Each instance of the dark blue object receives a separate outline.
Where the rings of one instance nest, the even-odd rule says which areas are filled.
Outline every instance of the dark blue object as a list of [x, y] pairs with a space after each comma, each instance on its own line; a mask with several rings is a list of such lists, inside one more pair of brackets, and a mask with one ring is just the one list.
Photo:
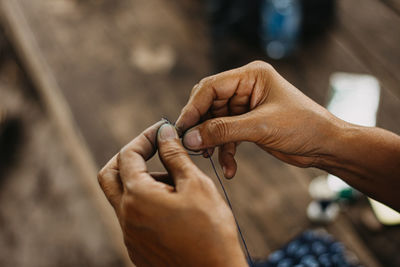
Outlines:
[[301, 29], [302, 17], [302, 13], [300, 0], [263, 0], [261, 6], [261, 16], [260, 35], [263, 45], [263, 47], [269, 57], [276, 59], [281, 59], [291, 54], [297, 46]]
[[281, 261], [281, 260], [285, 258], [285, 256], [286, 256], [284, 251], [280, 250], [279, 250], [275, 252], [270, 255], [268, 259], [269, 262], [276, 264]]
[[324, 253], [327, 249], [325, 245], [320, 241], [316, 241], [311, 244], [311, 248], [312, 252], [316, 255], [320, 255]]
[[352, 267], [357, 266], [347, 261], [345, 256], [346, 250], [343, 244], [334, 240], [331, 235], [322, 232], [312, 231], [306, 231], [281, 248], [270, 255], [267, 261], [263, 262], [256, 262], [253, 267], [284, 267], [288, 266], [307, 267]]

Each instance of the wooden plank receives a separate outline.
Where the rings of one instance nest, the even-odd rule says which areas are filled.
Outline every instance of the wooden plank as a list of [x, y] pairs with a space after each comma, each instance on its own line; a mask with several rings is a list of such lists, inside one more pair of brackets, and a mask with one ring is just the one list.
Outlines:
[[[163, 116], [171, 118], [176, 117], [193, 84], [207, 74], [209, 68], [203, 41], [199, 41], [197, 37], [201, 33], [177, 22], [182, 14], [159, 1], [147, 1], [137, 9], [138, 2], [118, 0], [110, 8], [106, 3], [95, 4], [91, 2], [55, 1], [19, 1], [38, 39], [38, 46], [46, 54], [46, 58], [57, 78], [64, 95], [84, 136], [90, 137], [87, 142], [97, 162], [102, 165], [124, 144], [151, 122], [158, 120]], [[46, 17], [48, 23], [43, 23], [42, 17]], [[155, 10], [155, 6], [164, 6]], [[153, 14], [146, 17], [142, 14]], [[164, 61], [159, 61], [160, 56]], [[154, 21], [154, 17], [160, 18]], [[154, 65], [151, 61], [157, 61]], [[151, 57], [150, 61], [145, 58]], [[154, 104], [155, 108], [150, 108]]]
[[[330, 75], [334, 72], [343, 72], [364, 73], [373, 75], [381, 81], [381, 103], [377, 120], [379, 126], [394, 132], [400, 135], [400, 120], [397, 115], [400, 111], [400, 101], [394, 92], [398, 83], [387, 83], [388, 80], [394, 81], [394, 76], [390, 75], [383, 75], [377, 72], [365, 65], [359, 55], [353, 52], [353, 47], [342, 33], [340, 29], [335, 29], [335, 31], [328, 35], [326, 41], [317, 45], [306, 48], [299, 59], [297, 64], [303, 78], [296, 82], [302, 90], [308, 95], [321, 104], [326, 105], [329, 80]], [[309, 64], [310, 58], [314, 58], [314, 64]]]
[[9, 44], [4, 38], [4, 28], [1, 26], [0, 35], [2, 56], [0, 60], [0, 114], [15, 121], [7, 126], [14, 136], [3, 136], [4, 125], [0, 118], [0, 150], [1, 154], [0, 165], [0, 266], [73, 266], [120, 267], [124, 266], [123, 262], [109, 238], [108, 231], [90, 197], [80, 181], [80, 175], [64, 148], [57, 130], [38, 99], [37, 94], [21, 69]]
[[400, 17], [387, 6], [376, 0], [365, 0], [347, 1], [343, 0], [338, 2], [338, 13], [341, 35], [346, 37], [342, 39], [352, 48], [352, 52], [358, 56], [362, 63], [367, 67], [376, 75], [380, 77], [383, 85], [391, 90], [393, 94], [400, 98], [400, 89], [398, 86], [400, 79], [398, 74], [400, 70], [400, 53], [397, 53], [400, 42]]
[[129, 258], [123, 245], [120, 227], [112, 209], [105, 198], [98, 185], [96, 177], [98, 168], [94, 162], [86, 145], [80, 135], [73, 119], [68, 105], [65, 101], [57, 82], [53, 75], [51, 70], [44, 59], [40, 50], [37, 46], [36, 40], [30, 29], [17, 1], [9, 1], [5, 0], [0, 2], [3, 22], [8, 28], [16, 48], [36, 87], [39, 91], [48, 112], [58, 130], [61, 137], [64, 141], [65, 149], [68, 151], [82, 178], [82, 183], [86, 188], [91, 196], [105, 224], [110, 230], [110, 238], [114, 243], [116, 249], [121, 255], [127, 266], [131, 266]]

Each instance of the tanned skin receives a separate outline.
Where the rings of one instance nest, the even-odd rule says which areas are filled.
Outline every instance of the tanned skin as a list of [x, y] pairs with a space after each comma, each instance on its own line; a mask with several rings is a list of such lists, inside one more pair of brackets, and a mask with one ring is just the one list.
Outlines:
[[[205, 78], [194, 86], [187, 104], [183, 109], [176, 123], [176, 128], [169, 123], [159, 122], [150, 127], [128, 144], [103, 167], [98, 176], [99, 182], [106, 196], [114, 208], [122, 229], [127, 249], [133, 262], [138, 266], [248, 266], [240, 246], [232, 213], [219, 194], [214, 184], [190, 159], [184, 147], [197, 151], [219, 149], [219, 161], [227, 178], [231, 178], [236, 174], [237, 165], [234, 157], [237, 145], [244, 141], [253, 142], [262, 149], [283, 161], [300, 167], [317, 167], [340, 177], [349, 184], [368, 195], [400, 211], [400, 136], [377, 127], [363, 127], [347, 123], [337, 118], [306, 96], [277, 73], [272, 66], [258, 60], [242, 67]], [[157, 152], [167, 172], [163, 173], [152, 173], [147, 171], [146, 162]], [[179, 137], [183, 136], [183, 146]]]

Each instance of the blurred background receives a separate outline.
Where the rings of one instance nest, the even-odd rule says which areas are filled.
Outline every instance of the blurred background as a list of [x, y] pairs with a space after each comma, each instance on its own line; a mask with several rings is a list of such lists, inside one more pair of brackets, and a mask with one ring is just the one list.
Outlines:
[[[363, 124], [376, 125], [400, 134], [400, 0], [177, 0], [173, 1], [149, 0], [0, 0], [0, 266], [130, 266], [115, 216], [97, 185], [96, 172], [125, 144], [149, 125], [164, 117], [174, 122], [189, 96], [192, 86], [204, 77], [258, 60], [268, 61], [288, 80], [307, 95], [339, 116]], [[339, 241], [347, 250], [347, 258], [352, 265], [379, 266], [400, 266], [400, 232], [398, 214], [371, 203], [366, 197], [345, 185], [333, 186], [326, 173], [315, 169], [301, 169], [284, 164], [250, 144], [242, 144], [237, 155], [238, 171], [235, 179], [224, 182], [253, 258], [263, 260], [308, 229], [316, 229]], [[193, 158], [199, 167], [215, 180], [209, 161]], [[162, 168], [157, 158], [149, 161], [150, 169]]]

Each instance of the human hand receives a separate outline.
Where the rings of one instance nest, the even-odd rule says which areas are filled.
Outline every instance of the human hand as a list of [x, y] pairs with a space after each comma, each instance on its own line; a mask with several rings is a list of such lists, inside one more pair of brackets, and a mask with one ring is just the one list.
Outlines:
[[[184, 149], [173, 126], [159, 122], [147, 129], [127, 145], [99, 172], [98, 179], [102, 189], [115, 211], [120, 223], [123, 232], [125, 243], [132, 261], [138, 266], [247, 266], [244, 256], [239, 244], [233, 216], [230, 210], [223, 200], [212, 181], [193, 163]], [[157, 143], [160, 159], [168, 172], [162, 173], [152, 173], [148, 172], [145, 161], [152, 157], [156, 151]]]
[[341, 124], [339, 120], [322, 107], [307, 97], [277, 73], [272, 66], [264, 62], [256, 61], [242, 67], [211, 76], [204, 79], [194, 86], [187, 104], [183, 109], [175, 125], [180, 133], [184, 133], [183, 140], [185, 147], [192, 150], [203, 150], [219, 146], [219, 161], [224, 171], [224, 177], [231, 178], [235, 175], [237, 167], [234, 157], [237, 144], [242, 141], [254, 142], [263, 149], [278, 158], [288, 163], [302, 167], [314, 166], [322, 155], [329, 154], [332, 146], [331, 138], [335, 133], [335, 124]]

